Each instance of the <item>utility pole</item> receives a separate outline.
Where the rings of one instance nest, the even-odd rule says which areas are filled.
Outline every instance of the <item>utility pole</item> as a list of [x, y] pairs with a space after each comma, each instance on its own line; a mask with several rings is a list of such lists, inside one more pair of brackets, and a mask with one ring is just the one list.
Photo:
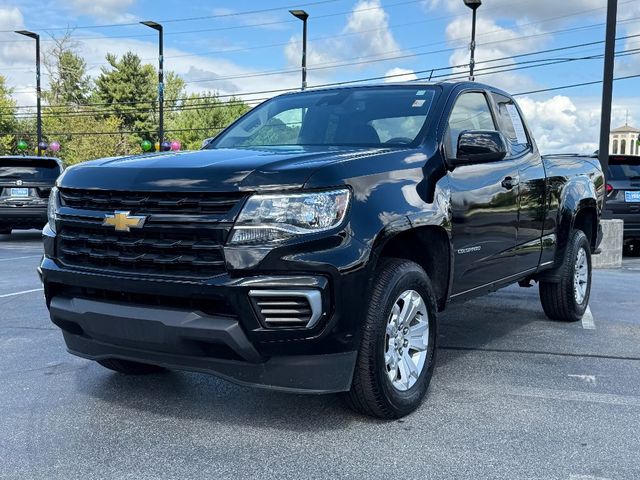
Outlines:
[[[599, 160], [606, 179], [608, 175], [609, 155], [609, 147], [611, 120], [612, 100], [613, 88], [615, 55], [616, 32], [617, 10], [618, 4], [617, 0], [608, 0], [606, 30], [603, 84], [601, 118], [600, 140], [599, 151]], [[603, 205], [603, 215], [606, 211], [606, 205]]]

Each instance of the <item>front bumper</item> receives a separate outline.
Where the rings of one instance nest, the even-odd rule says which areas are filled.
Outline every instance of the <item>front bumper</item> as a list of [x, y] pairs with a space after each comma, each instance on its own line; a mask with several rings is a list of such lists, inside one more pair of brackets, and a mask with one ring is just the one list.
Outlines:
[[[153, 364], [175, 369], [181, 369], [214, 374], [237, 383], [293, 392], [316, 393], [329, 393], [349, 390], [356, 357], [356, 351], [321, 355], [274, 356], [267, 359], [262, 357], [248, 340], [237, 321], [229, 318], [215, 317], [192, 312], [129, 306], [60, 297], [55, 297], [50, 305], [52, 320], [62, 328], [69, 353], [93, 360], [116, 358]], [[231, 346], [234, 352], [240, 352], [245, 359], [215, 358], [216, 347]], [[191, 343], [188, 355], [179, 345]]]
[[[365, 297], [368, 274], [366, 268], [354, 269], [353, 264], [366, 253], [361, 244], [348, 237], [335, 249], [308, 253], [316, 261], [307, 263], [306, 253], [289, 251], [277, 259], [264, 259], [269, 275], [253, 269], [243, 276], [224, 274], [206, 279], [155, 278], [68, 268], [46, 255], [43, 259], [40, 268], [52, 321], [62, 329], [69, 352], [93, 360], [117, 358], [159, 365], [171, 368], [206, 372], [240, 383], [281, 390], [312, 393], [327, 393], [349, 390], [361, 332], [364, 305], [358, 300]], [[308, 327], [272, 328], [264, 322], [250, 293], [276, 290], [287, 292], [313, 291], [319, 293], [321, 310], [319, 319]], [[45, 228], [45, 251], [49, 256], [54, 250], [54, 241]], [[344, 272], [336, 266], [338, 258], [348, 262], [350, 269]], [[327, 255], [327, 263], [318, 262], [320, 255]]]

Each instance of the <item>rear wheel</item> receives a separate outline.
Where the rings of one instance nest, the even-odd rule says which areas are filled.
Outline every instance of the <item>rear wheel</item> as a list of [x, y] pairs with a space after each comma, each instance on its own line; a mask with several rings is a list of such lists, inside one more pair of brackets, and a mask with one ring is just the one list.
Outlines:
[[96, 361], [104, 367], [117, 372], [129, 375], [140, 375], [156, 373], [165, 371], [164, 367], [142, 363], [118, 359], [104, 359]]
[[363, 336], [351, 389], [345, 396], [348, 405], [355, 410], [368, 415], [387, 419], [398, 418], [408, 414], [417, 408], [423, 400], [429, 385], [435, 363], [436, 325], [436, 301], [429, 278], [420, 266], [410, 261], [395, 259], [384, 259], [381, 263], [376, 273], [368, 307]]
[[569, 322], [580, 320], [584, 314], [588, 305], [590, 296], [592, 267], [591, 262], [590, 246], [587, 238], [581, 230], [574, 230], [569, 240], [564, 260], [559, 272], [560, 278], [555, 282], [540, 282], [539, 291], [544, 312], [550, 319]]

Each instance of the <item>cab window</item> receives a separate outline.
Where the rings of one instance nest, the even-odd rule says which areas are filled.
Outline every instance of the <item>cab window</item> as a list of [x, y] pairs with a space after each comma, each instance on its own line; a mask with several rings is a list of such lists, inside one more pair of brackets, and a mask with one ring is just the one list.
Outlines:
[[498, 122], [501, 130], [507, 138], [509, 142], [510, 152], [512, 156], [517, 156], [529, 150], [531, 146], [524, 126], [524, 122], [514, 101], [506, 96], [494, 93], [492, 95], [497, 107]]
[[454, 158], [457, 152], [457, 143], [460, 133], [467, 130], [496, 130], [496, 126], [494, 122], [488, 102], [484, 94], [479, 92], [463, 93], [457, 100], [453, 108], [449, 118], [445, 135], [445, 146], [448, 158]]

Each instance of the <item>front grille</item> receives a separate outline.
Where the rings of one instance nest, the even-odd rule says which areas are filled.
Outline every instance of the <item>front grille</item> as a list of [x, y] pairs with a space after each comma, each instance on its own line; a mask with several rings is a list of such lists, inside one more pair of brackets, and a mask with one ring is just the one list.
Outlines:
[[127, 211], [133, 214], [187, 214], [191, 215], [204, 214], [226, 214], [245, 196], [241, 192], [219, 193], [200, 192], [190, 193], [138, 192], [70, 189], [60, 189], [61, 205], [77, 209], [105, 211], [110, 212], [121, 210]]
[[[226, 194], [204, 193], [193, 194], [113, 192], [63, 189], [61, 193], [62, 206], [57, 224], [57, 258], [64, 265], [77, 268], [159, 276], [205, 278], [225, 272], [225, 263], [222, 249], [234, 220], [242, 204], [243, 194]], [[106, 215], [118, 210], [126, 210], [132, 214], [147, 215], [143, 228], [133, 228], [128, 232], [118, 232], [113, 227], [101, 225]]]
[[303, 327], [310, 326], [312, 319], [317, 320], [318, 316], [320, 312], [314, 312], [314, 308], [318, 309], [319, 305], [315, 306], [311, 304], [315, 297], [320, 298], [320, 292], [270, 291], [252, 290], [249, 294], [259, 318], [266, 327], [271, 328], [280, 328]]

